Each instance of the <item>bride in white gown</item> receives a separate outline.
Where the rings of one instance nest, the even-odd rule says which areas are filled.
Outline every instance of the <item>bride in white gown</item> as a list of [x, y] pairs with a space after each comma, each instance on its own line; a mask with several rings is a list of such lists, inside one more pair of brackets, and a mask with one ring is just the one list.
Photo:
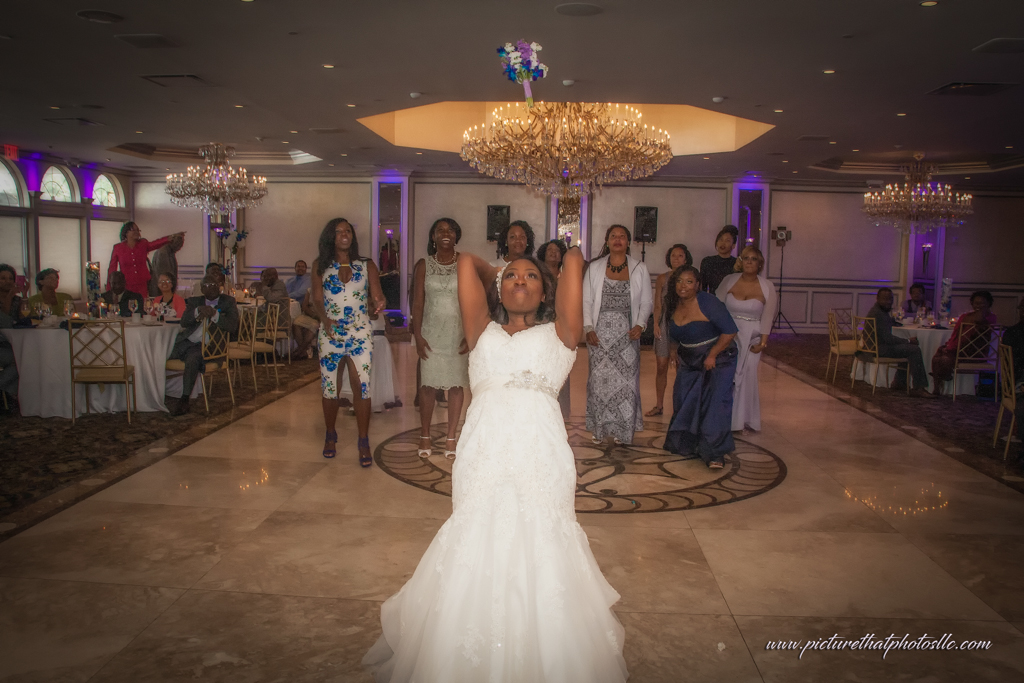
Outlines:
[[585, 683], [626, 681], [623, 629], [610, 607], [620, 598], [601, 573], [575, 515], [576, 468], [556, 396], [572, 367], [582, 330], [582, 256], [577, 248], [566, 253], [552, 313], [553, 280], [533, 259], [519, 258], [501, 271], [492, 321], [483, 283], [494, 283], [498, 270], [473, 255], [461, 254], [458, 263], [459, 300], [470, 356], [469, 369], [472, 397], [453, 469], [453, 512], [434, 538], [408, 583], [381, 606], [383, 634], [363, 659], [378, 682], [463, 683]]

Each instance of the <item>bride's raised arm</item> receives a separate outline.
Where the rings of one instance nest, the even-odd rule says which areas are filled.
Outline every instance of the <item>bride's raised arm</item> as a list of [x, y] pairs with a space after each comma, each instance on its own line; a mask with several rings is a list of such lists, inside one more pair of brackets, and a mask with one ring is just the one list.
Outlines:
[[487, 300], [486, 288], [494, 282], [497, 270], [482, 259], [472, 254], [460, 253], [458, 259], [458, 295], [464, 333], [468, 347], [471, 351], [491, 320]]
[[583, 330], [582, 295], [582, 284], [584, 260], [579, 247], [573, 247], [567, 251], [563, 259], [561, 275], [559, 276], [555, 302], [556, 316], [556, 332], [565, 346], [571, 349], [576, 348], [582, 336]]

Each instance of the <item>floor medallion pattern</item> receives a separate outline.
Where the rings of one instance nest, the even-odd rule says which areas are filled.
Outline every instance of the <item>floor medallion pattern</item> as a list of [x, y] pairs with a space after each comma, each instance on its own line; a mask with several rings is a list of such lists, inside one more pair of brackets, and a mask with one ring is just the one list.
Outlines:
[[[700, 459], [673, 455], [661, 450], [668, 424], [645, 420], [646, 430], [637, 433], [631, 445], [593, 444], [583, 417], [566, 420], [569, 442], [575, 455], [578, 477], [575, 508], [579, 512], [640, 513], [687, 510], [732, 503], [761, 494], [779, 485], [786, 476], [786, 464], [776, 455], [752, 443], [737, 438], [735, 452], [726, 457], [724, 470], [709, 470]], [[410, 485], [446, 496], [451, 496], [451, 462], [443, 458], [442, 447], [446, 424], [433, 424], [434, 451], [429, 460], [417, 457], [418, 428], [400, 433], [379, 444], [374, 457], [377, 465], [388, 474]]]

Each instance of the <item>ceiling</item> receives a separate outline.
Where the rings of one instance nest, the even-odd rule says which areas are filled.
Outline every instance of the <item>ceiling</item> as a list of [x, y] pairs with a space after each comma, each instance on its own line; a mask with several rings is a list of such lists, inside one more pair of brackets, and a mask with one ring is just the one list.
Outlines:
[[[276, 157], [272, 176], [365, 173], [386, 170], [476, 174], [454, 153], [393, 146], [359, 123], [357, 118], [443, 101], [515, 101], [522, 89], [503, 78], [496, 46], [521, 38], [541, 43], [549, 77], [533, 85], [536, 99], [691, 105], [776, 126], [736, 152], [676, 157], [658, 176], [715, 179], [755, 178], [789, 182], [861, 184], [890, 172], [918, 151], [937, 161], [954, 162], [958, 174], [941, 177], [963, 188], [1024, 191], [1024, 53], [974, 51], [992, 38], [1024, 39], [1024, 4], [1018, 0], [941, 0], [935, 7], [922, 7], [918, 0], [592, 0], [603, 10], [595, 16], [567, 16], [555, 11], [556, 0], [382, 0], [375, 2], [328, 0], [53, 1], [5, 3], [0, 55], [6, 67], [0, 91], [0, 141], [77, 163], [96, 163], [139, 173], [180, 170], [185, 163], [145, 154], [145, 149], [189, 149], [211, 141], [233, 144], [248, 157]], [[1013, 84], [991, 95], [940, 95], [928, 93], [955, 82]], [[171, 47], [136, 47], [115, 35], [160, 34]], [[162, 86], [144, 76], [195, 75], [206, 85]], [[81, 19], [75, 13], [89, 9], [117, 13], [124, 21], [107, 25]], [[134, 155], [110, 150], [126, 145], [137, 145]], [[82, 118], [99, 125], [56, 120]], [[289, 166], [288, 157], [309, 162]]]

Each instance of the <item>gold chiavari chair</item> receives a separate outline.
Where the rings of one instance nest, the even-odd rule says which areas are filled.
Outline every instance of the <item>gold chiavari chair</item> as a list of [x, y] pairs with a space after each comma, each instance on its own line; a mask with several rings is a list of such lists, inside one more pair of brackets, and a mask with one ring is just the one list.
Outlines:
[[[225, 373], [233, 406], [235, 405], [228, 353], [228, 332], [212, 324], [207, 320], [203, 320], [202, 353], [205, 369], [200, 375], [203, 385], [204, 405], [209, 414], [209, 397], [212, 392], [216, 373], [221, 371]], [[185, 366], [184, 361], [175, 359], [166, 360], [165, 369], [175, 373], [184, 372]], [[209, 386], [206, 385], [209, 378]]]
[[961, 324], [957, 347], [953, 376], [953, 401], [956, 401], [956, 380], [958, 374], [964, 374], [997, 373], [999, 361], [998, 348], [1001, 337], [1001, 327], [987, 324], [969, 324]]
[[851, 338], [843, 338], [844, 334], [840, 330], [839, 319], [835, 310], [829, 310], [828, 315], [829, 345], [830, 349], [828, 363], [826, 367], [825, 378], [828, 382], [828, 374], [834, 354], [835, 358], [831, 383], [835, 383], [840, 358], [846, 356], [853, 357], [857, 350], [857, 342], [848, 329], [846, 333]]
[[[872, 317], [853, 316], [853, 326], [856, 336], [857, 352], [854, 356], [852, 374], [851, 388], [853, 388], [856, 378], [856, 368], [858, 363], [869, 362], [874, 363], [874, 371], [872, 379], [872, 394], [875, 393], [880, 368], [884, 367], [887, 375], [890, 366], [896, 366], [905, 365], [909, 376], [909, 360], [905, 358], [884, 357], [879, 354], [876, 320]], [[872, 357], [872, 361], [863, 361], [859, 354], [863, 354]], [[906, 385], [908, 396], [911, 382], [908, 375]]]
[[256, 359], [253, 346], [256, 340], [257, 308], [251, 305], [239, 306], [240, 321], [237, 341], [229, 342], [228, 347], [228, 358], [236, 364], [236, 375], [240, 382], [241, 368], [240, 364], [242, 360], [248, 359], [251, 363], [254, 386], [254, 391], [258, 391], [256, 375]]
[[1004, 411], [1009, 411], [1010, 421], [1003, 457], [1004, 461], [1007, 459], [1008, 451], [1013, 438], [1016, 424], [1016, 386], [1011, 347], [1000, 343], [998, 347], [998, 361], [1000, 368], [1000, 382], [1001, 400], [995, 429], [993, 437], [993, 449], [997, 444]]
[[124, 334], [124, 319], [109, 321], [68, 321], [71, 374], [72, 420], [74, 425], [77, 417], [76, 402], [76, 384], [85, 384], [86, 413], [90, 413], [89, 396], [89, 384], [125, 384], [127, 421], [131, 425], [131, 412], [133, 403], [137, 409], [134, 366], [127, 364]]
[[253, 355], [254, 361], [257, 354], [262, 354], [264, 358], [264, 363], [268, 379], [269, 379], [269, 368], [271, 364], [274, 368], [275, 383], [279, 386], [278, 365], [276, 347], [279, 315], [280, 309], [279, 304], [267, 302], [265, 311], [258, 312], [255, 339], [253, 346]]
[[846, 308], [833, 308], [829, 310], [835, 315], [840, 338], [855, 339], [853, 324], [852, 308]]

